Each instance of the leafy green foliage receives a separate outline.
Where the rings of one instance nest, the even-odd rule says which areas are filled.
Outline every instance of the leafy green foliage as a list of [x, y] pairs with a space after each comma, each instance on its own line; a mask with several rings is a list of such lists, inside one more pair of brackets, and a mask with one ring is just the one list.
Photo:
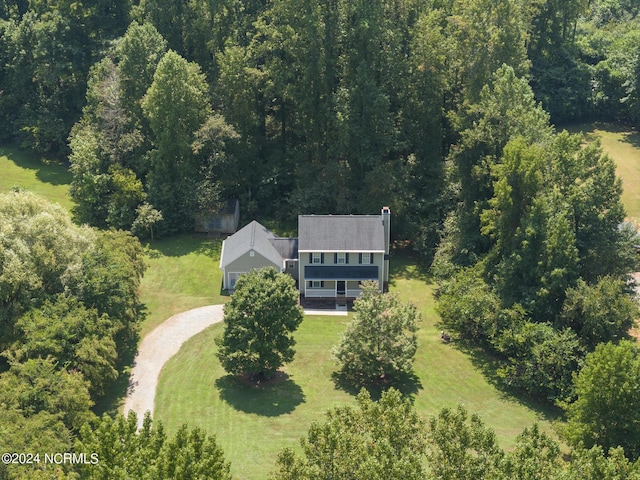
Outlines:
[[340, 343], [333, 348], [333, 353], [339, 364], [341, 374], [352, 381], [368, 383], [378, 381], [386, 381], [412, 373], [414, 356], [417, 349], [417, 338], [415, 334], [420, 317], [415, 306], [401, 302], [396, 295], [388, 293], [383, 294], [379, 292], [377, 282], [368, 282], [363, 284], [361, 294], [354, 304], [354, 318], [340, 339]]
[[315, 422], [310, 427], [307, 437], [301, 440], [303, 455], [301, 459], [292, 449], [285, 449], [279, 455], [275, 471], [270, 478], [276, 480], [295, 480], [323, 478], [342, 479], [421, 479], [426, 477], [423, 468], [425, 445], [424, 423], [415, 412], [410, 402], [402, 397], [399, 391], [391, 389], [383, 393], [378, 402], [373, 402], [365, 389], [357, 396], [358, 408], [338, 407], [328, 412], [324, 423]]
[[3, 448], [8, 452], [29, 452], [40, 455], [40, 463], [26, 464], [0, 464], [0, 478], [23, 480], [44, 480], [48, 478], [63, 478], [70, 468], [66, 466], [53, 464], [44, 465], [44, 452], [61, 452], [70, 451], [73, 442], [71, 433], [65, 426], [58, 415], [43, 411], [32, 415], [5, 404], [0, 410], [0, 435], [3, 440]]
[[572, 392], [572, 373], [578, 370], [580, 364], [579, 360], [583, 355], [577, 335], [569, 329], [558, 331], [548, 324], [525, 321], [520, 323], [515, 323], [505, 328], [498, 342], [498, 349], [506, 358], [505, 364], [498, 369], [498, 375], [503, 378], [506, 384], [526, 393], [532, 397], [552, 403], [556, 400], [565, 398]]
[[558, 477], [562, 480], [596, 480], [600, 479], [615, 480], [620, 480], [624, 479], [633, 480], [640, 478], [640, 463], [636, 462], [632, 463], [625, 456], [624, 450], [620, 447], [612, 448], [605, 452], [601, 446], [595, 446], [589, 449], [579, 448], [572, 452], [571, 461], [566, 470]]
[[231, 374], [249, 376], [253, 381], [272, 377], [281, 366], [293, 359], [295, 341], [291, 335], [302, 322], [303, 316], [302, 310], [298, 303], [298, 292], [291, 276], [280, 273], [271, 267], [249, 271], [238, 279], [231, 300], [224, 306], [225, 320], [225, 329], [223, 335], [215, 340], [219, 350], [216, 354], [224, 369]]
[[142, 427], [139, 431], [137, 417], [134, 412], [130, 412], [126, 418], [120, 415], [113, 419], [105, 415], [94, 428], [88, 424], [82, 427], [79, 438], [75, 445], [76, 451], [90, 455], [95, 453], [100, 461], [96, 464], [79, 464], [79, 473], [89, 480], [109, 478], [117, 478], [125, 480], [142, 479], [176, 479], [187, 480], [195, 478], [213, 478], [223, 480], [230, 480], [229, 465], [225, 460], [223, 452], [217, 444], [214, 436], [209, 436], [199, 428], [190, 429], [184, 424], [172, 438], [167, 438], [161, 423], [153, 426], [148, 411], [145, 416]]
[[13, 362], [23, 362], [28, 359], [43, 358], [51, 358], [56, 360], [58, 364], [68, 369], [79, 371], [95, 391], [101, 391], [104, 386], [117, 377], [118, 373], [115, 368], [117, 354], [115, 342], [113, 338], [113, 325], [106, 314], [99, 316], [96, 310], [88, 310], [76, 298], [59, 295], [54, 302], [46, 301], [41, 308], [31, 310], [17, 320], [15, 326], [18, 332], [18, 340], [5, 355], [11, 358]]
[[188, 62], [173, 51], [168, 51], [160, 61], [154, 75], [154, 80], [146, 94], [142, 103], [143, 111], [154, 134], [154, 149], [151, 153], [151, 158], [148, 181], [150, 200], [162, 211], [164, 220], [172, 228], [182, 229], [186, 225], [192, 225], [197, 206], [196, 191], [200, 166], [197, 157], [192, 150], [192, 144], [195, 139], [195, 134], [211, 114], [211, 109], [208, 99], [208, 87], [198, 65]]
[[576, 287], [567, 290], [567, 298], [564, 304], [559, 320], [559, 325], [572, 328], [579, 337], [583, 345], [589, 350], [594, 350], [599, 343], [627, 338], [629, 330], [633, 327], [634, 321], [638, 316], [638, 307], [630, 295], [626, 295], [627, 285], [621, 280], [609, 276], [601, 278], [595, 285], [589, 285], [580, 279]]
[[629, 341], [623, 341], [616, 345], [612, 343], [601, 344], [596, 347], [595, 351], [587, 355], [583, 367], [574, 379], [575, 399], [566, 401], [563, 405], [567, 415], [567, 424], [563, 431], [565, 437], [571, 445], [584, 445], [587, 449], [599, 444], [605, 451], [618, 446], [623, 447], [626, 455], [635, 461], [640, 454], [640, 425], [638, 384], [640, 373], [640, 358], [637, 347]]
[[66, 211], [56, 205], [50, 204], [43, 199], [31, 194], [18, 192], [0, 195], [0, 228], [2, 232], [0, 236], [0, 311], [1, 325], [4, 330], [0, 335], [0, 345], [9, 339], [11, 326], [18, 316], [50, 295], [62, 293], [67, 285], [79, 276], [81, 261], [84, 252], [92, 249], [92, 244], [95, 240], [95, 233], [87, 227], [79, 227], [73, 224]]
[[438, 302], [437, 308], [443, 323], [447, 328], [456, 332], [460, 337], [473, 342], [486, 345], [490, 345], [494, 336], [498, 335], [500, 330], [497, 315], [500, 310], [500, 299], [482, 278], [477, 269], [467, 268], [461, 270], [441, 284], [437, 294]]
[[[502, 364], [497, 370], [507, 384], [550, 402], [569, 395], [571, 388], [571, 372], [576, 371], [584, 354], [599, 343], [622, 338], [631, 325], [636, 311], [625, 283], [630, 272], [635, 270], [637, 261], [632, 252], [635, 233], [621, 225], [624, 219], [620, 183], [615, 174], [615, 165], [602, 151], [598, 143], [583, 146], [581, 137], [567, 133], [553, 134], [548, 124], [548, 115], [534, 102], [531, 90], [523, 79], [516, 78], [512, 68], [504, 66], [495, 74], [493, 86], [484, 88], [480, 100], [481, 110], [469, 109], [471, 119], [480, 115], [461, 135], [460, 144], [451, 154], [453, 179], [459, 180], [458, 207], [445, 223], [445, 238], [437, 255], [436, 271], [440, 277], [439, 310], [444, 324], [465, 338], [498, 355]], [[593, 295], [592, 311], [588, 311], [586, 295]]]
[[506, 454], [504, 458], [502, 468], [507, 478], [517, 478], [521, 480], [532, 480], [544, 478], [549, 479], [555, 478], [562, 468], [561, 454], [559, 444], [541, 430], [538, 424], [534, 424], [531, 428], [527, 428], [516, 438], [516, 445], [513, 451]]
[[62, 421], [67, 428], [77, 430], [94, 416], [90, 409], [93, 404], [89, 396], [88, 385], [81, 373], [57, 369], [56, 359], [49, 357], [45, 359], [39, 358], [26, 360], [22, 363], [12, 363], [11, 368], [0, 375], [0, 404], [4, 404], [7, 408], [19, 410], [26, 416], [31, 416], [43, 412], [50, 413]]
[[[50, 446], [61, 446], [60, 452], [69, 450], [71, 432], [77, 432], [82, 424], [94, 418], [91, 408], [94, 402], [117, 377], [123, 365], [119, 363], [136, 345], [141, 306], [138, 299], [138, 290], [144, 267], [141, 244], [127, 233], [114, 231], [102, 232], [74, 225], [66, 211], [31, 194], [16, 191], [0, 196], [0, 223], [2, 231], [0, 251], [2, 307], [0, 346], [10, 368], [0, 374], [0, 406], [12, 414], [0, 417], [0, 428], [18, 451], [51, 452]], [[60, 438], [46, 445], [27, 435], [24, 444], [16, 443], [18, 428], [31, 429], [43, 439]], [[41, 473], [26, 469], [22, 478], [40, 478]], [[45, 471], [52, 475], [69, 468], [56, 469], [53, 465]], [[16, 418], [15, 425], [2, 423], [12, 415]]]
[[460, 405], [455, 409], [445, 408], [438, 415], [430, 420], [428, 426], [428, 448], [427, 459], [429, 466], [433, 473], [434, 478], [470, 480], [480, 478], [491, 478], [497, 475], [504, 454], [497, 445], [494, 432], [483, 424], [480, 418], [475, 414], [469, 414], [465, 407]]

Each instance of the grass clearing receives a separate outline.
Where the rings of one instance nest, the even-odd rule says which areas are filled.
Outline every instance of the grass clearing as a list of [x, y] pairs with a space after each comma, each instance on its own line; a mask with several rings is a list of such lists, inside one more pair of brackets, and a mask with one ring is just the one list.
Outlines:
[[141, 283], [141, 299], [146, 307], [147, 317], [142, 323], [140, 335], [143, 337], [166, 319], [177, 313], [206, 305], [226, 303], [228, 297], [222, 294], [222, 273], [218, 267], [222, 240], [209, 238], [194, 234], [158, 240], [146, 245], [147, 255], [147, 270]]
[[70, 211], [74, 204], [69, 195], [69, 188], [72, 178], [67, 166], [61, 163], [23, 151], [11, 145], [0, 147], [0, 187], [0, 192], [7, 192], [16, 187], [24, 189], [42, 196], [53, 202], [58, 203], [66, 209]]
[[174, 432], [186, 421], [192, 426], [198, 425], [215, 434], [227, 457], [231, 461], [234, 478], [266, 478], [268, 472], [273, 469], [277, 453], [284, 446], [298, 447], [298, 439], [305, 434], [311, 421], [322, 419], [324, 411], [333, 406], [356, 402], [349, 394], [335, 389], [331, 377], [332, 365], [329, 350], [344, 327], [345, 317], [306, 317], [296, 334], [298, 352], [294, 361], [285, 368], [286, 375], [263, 387], [238, 384], [226, 375], [215, 356], [214, 337], [222, 333], [223, 325], [215, 325], [188, 341], [176, 356], [167, 363], [162, 371], [157, 393], [154, 418], [162, 421], [168, 432]]
[[[222, 332], [223, 325], [215, 325], [188, 341], [165, 366], [161, 374], [156, 398], [154, 418], [163, 422], [168, 432], [175, 432], [184, 422], [202, 427], [216, 436], [231, 463], [234, 476], [240, 479], [265, 478], [274, 467], [277, 454], [284, 447], [299, 448], [299, 438], [305, 435], [312, 421], [322, 421], [326, 411], [334, 406], [355, 403], [354, 396], [336, 386], [331, 376], [336, 367], [330, 353], [332, 345], [336, 344], [348, 321], [346, 317], [307, 316], [296, 333], [297, 351], [294, 361], [284, 369], [285, 375], [274, 383], [263, 387], [239, 385], [226, 375], [215, 356], [214, 338]], [[478, 366], [486, 364], [471, 353], [460, 350], [453, 344], [445, 344], [439, 339], [438, 318], [432, 293], [434, 287], [428, 275], [418, 267], [408, 254], [397, 253], [392, 256], [392, 280], [390, 289], [418, 306], [423, 317], [419, 335], [420, 346], [416, 356], [415, 371], [418, 377], [414, 399], [416, 409], [425, 418], [438, 412], [441, 408], [463, 403], [471, 410], [477, 412], [488, 425], [495, 430], [500, 445], [505, 448], [512, 448], [516, 435], [536, 421], [549, 433], [555, 412], [535, 408], [507, 395], [496, 387], [487, 371]]]
[[[334, 406], [356, 402], [351, 394], [337, 388], [330, 376], [335, 368], [329, 352], [345, 327], [346, 317], [307, 317], [296, 333], [298, 353], [278, 383], [261, 388], [237, 385], [228, 379], [215, 357], [214, 337], [222, 332], [222, 325], [215, 325], [188, 341], [176, 356], [165, 365], [157, 392], [155, 418], [162, 421], [169, 432], [174, 432], [184, 423], [198, 425], [215, 434], [232, 466], [235, 477], [242, 479], [264, 478], [273, 469], [277, 453], [283, 447], [299, 448], [299, 438], [305, 435], [312, 420], [322, 421], [324, 412]], [[437, 413], [441, 408], [462, 403], [479, 414], [486, 424], [495, 430], [500, 445], [507, 449], [512, 446], [517, 434], [537, 420], [547, 432], [557, 412], [521, 401], [500, 390], [496, 385], [490, 361], [478, 354], [440, 341], [431, 279], [408, 254], [392, 255], [392, 281], [389, 289], [419, 306], [423, 319], [419, 334], [420, 345], [416, 356], [417, 392], [414, 398], [416, 409], [424, 418]], [[173, 314], [208, 304], [224, 303], [228, 298], [221, 293], [222, 277], [218, 268], [221, 240], [191, 235], [155, 241], [148, 246], [148, 268], [141, 286], [141, 300], [146, 305], [147, 315], [141, 330], [142, 337]], [[8, 191], [15, 186], [38, 193], [70, 210], [74, 206], [67, 192], [71, 177], [65, 167], [26, 153], [10, 146], [0, 147], [0, 191]], [[638, 133], [614, 125], [591, 124], [571, 127], [572, 132], [583, 131], [590, 138], [600, 137], [604, 149], [616, 162], [624, 186], [623, 201], [630, 218], [640, 219], [640, 137]]]

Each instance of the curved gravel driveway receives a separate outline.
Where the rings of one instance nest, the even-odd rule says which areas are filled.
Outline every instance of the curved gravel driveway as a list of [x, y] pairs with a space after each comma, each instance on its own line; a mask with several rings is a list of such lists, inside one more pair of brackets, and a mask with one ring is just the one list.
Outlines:
[[163, 366], [171, 357], [177, 353], [184, 342], [209, 326], [223, 320], [223, 305], [212, 305], [194, 309], [174, 315], [158, 326], [142, 340], [133, 364], [124, 406], [125, 417], [131, 409], [137, 414], [139, 427], [141, 427], [145, 412], [149, 410], [153, 415], [155, 394], [160, 372]]

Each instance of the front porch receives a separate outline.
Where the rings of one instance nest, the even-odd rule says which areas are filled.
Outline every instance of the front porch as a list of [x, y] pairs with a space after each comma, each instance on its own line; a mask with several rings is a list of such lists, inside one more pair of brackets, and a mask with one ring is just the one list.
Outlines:
[[316, 297], [306, 297], [301, 294], [300, 297], [300, 304], [305, 311], [333, 311], [337, 310], [350, 311], [352, 310], [355, 298]]

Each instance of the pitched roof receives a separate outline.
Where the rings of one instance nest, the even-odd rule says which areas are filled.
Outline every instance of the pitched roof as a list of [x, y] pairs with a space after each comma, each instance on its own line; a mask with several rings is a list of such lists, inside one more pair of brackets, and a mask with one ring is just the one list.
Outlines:
[[385, 235], [381, 215], [300, 215], [298, 219], [299, 235], [299, 251], [325, 251], [343, 252], [356, 251], [385, 252]]
[[224, 268], [251, 250], [255, 251], [276, 265], [281, 265], [284, 259], [297, 257], [297, 251], [292, 253], [292, 249], [297, 245], [297, 239], [288, 239], [278, 237], [257, 221], [253, 221], [228, 238], [223, 242], [220, 264], [220, 268]]
[[281, 256], [284, 259], [297, 259], [298, 255], [298, 238], [289, 238], [275, 237], [271, 239], [271, 243]]

